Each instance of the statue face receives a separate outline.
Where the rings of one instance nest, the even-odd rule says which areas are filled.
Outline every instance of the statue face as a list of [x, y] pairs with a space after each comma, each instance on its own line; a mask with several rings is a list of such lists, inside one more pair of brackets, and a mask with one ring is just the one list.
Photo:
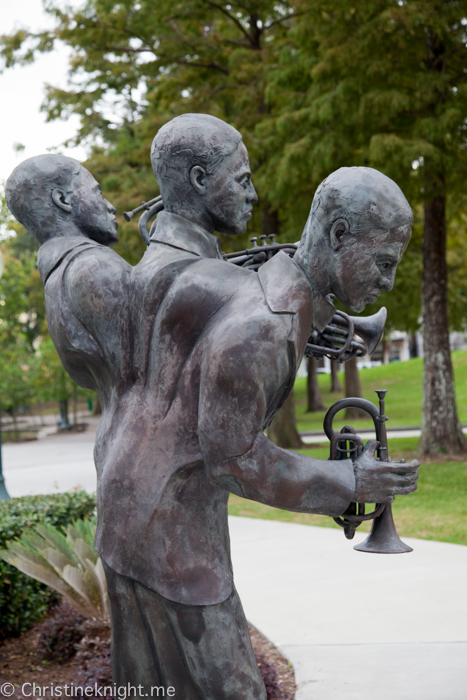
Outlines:
[[332, 282], [332, 292], [347, 306], [354, 312], [362, 312], [367, 304], [373, 303], [383, 292], [392, 290], [397, 267], [408, 244], [411, 232], [411, 225], [403, 225], [390, 231], [376, 230], [359, 233], [358, 236], [343, 235], [339, 247], [333, 252], [334, 260]]
[[253, 205], [259, 200], [252, 182], [247, 149], [241, 142], [235, 152], [224, 159], [216, 171], [207, 179], [206, 192], [203, 198], [206, 212], [213, 224], [216, 231], [233, 235], [240, 235], [245, 233], [248, 221], [251, 220]]
[[72, 196], [72, 210], [71, 215], [78, 228], [90, 238], [105, 245], [109, 245], [118, 241], [117, 230], [118, 226], [115, 215], [116, 211], [115, 207], [103, 197], [101, 186], [88, 171], [83, 168]]

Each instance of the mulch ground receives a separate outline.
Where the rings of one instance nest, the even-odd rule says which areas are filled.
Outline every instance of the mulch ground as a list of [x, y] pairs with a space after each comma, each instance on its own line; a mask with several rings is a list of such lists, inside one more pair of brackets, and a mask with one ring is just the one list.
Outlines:
[[[52, 684], [56, 686], [70, 684], [79, 667], [79, 661], [75, 657], [63, 663], [42, 660], [36, 648], [40, 633], [39, 627], [37, 626], [17, 638], [6, 640], [0, 647], [0, 686], [5, 683], [12, 683], [15, 687], [13, 695], [9, 686], [4, 693], [0, 688], [0, 697], [18, 700], [27, 697], [32, 697], [32, 683], [43, 688]], [[293, 667], [271, 642], [264, 637], [257, 629], [250, 625], [250, 634], [256, 657], [260, 659], [262, 663], [271, 664], [275, 668], [277, 675], [277, 683], [284, 698], [294, 699], [296, 688]], [[21, 685], [29, 683], [24, 695], [21, 691]], [[50, 690], [45, 695], [52, 697]]]

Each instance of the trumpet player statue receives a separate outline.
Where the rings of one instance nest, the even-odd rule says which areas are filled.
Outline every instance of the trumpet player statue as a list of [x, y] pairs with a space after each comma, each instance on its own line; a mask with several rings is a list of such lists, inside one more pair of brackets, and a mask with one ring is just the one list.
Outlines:
[[327, 294], [332, 293], [357, 312], [393, 285], [396, 268], [407, 245], [412, 225], [412, 211], [397, 184], [369, 168], [344, 168], [329, 176], [319, 187], [295, 258], [279, 253], [255, 273], [223, 261], [214, 232], [243, 233], [256, 199], [246, 149], [237, 130], [208, 115], [185, 115], [168, 122], [155, 137], [151, 155], [166, 210], [156, 220], [147, 253], [133, 269], [108, 248], [116, 239], [115, 210], [103, 199], [96, 181], [76, 161], [51, 154], [20, 163], [7, 182], [7, 201], [12, 212], [42, 244], [37, 260], [44, 284], [50, 332], [66, 370], [80, 385], [97, 389], [103, 409], [96, 442], [98, 530], [96, 544], [106, 572], [111, 613], [114, 683], [138, 687], [138, 694], [150, 694], [152, 686], [163, 686], [171, 696], [185, 700], [266, 700], [266, 691], [251, 647], [247, 625], [233, 581], [227, 519], [229, 492], [291, 511], [340, 515], [353, 502], [385, 503], [416, 489], [417, 463], [398, 465], [375, 460], [373, 442], [357, 460], [325, 461], [278, 448], [264, 436], [265, 429], [290, 393], [311, 328], [322, 330], [335, 313]]

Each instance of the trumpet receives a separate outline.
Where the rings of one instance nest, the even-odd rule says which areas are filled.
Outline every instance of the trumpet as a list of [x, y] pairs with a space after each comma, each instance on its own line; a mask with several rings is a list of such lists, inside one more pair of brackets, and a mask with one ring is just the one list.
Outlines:
[[312, 331], [305, 350], [305, 356], [324, 357], [341, 362], [345, 362], [354, 357], [361, 357], [367, 354], [371, 355], [377, 347], [383, 333], [387, 315], [387, 308], [383, 307], [376, 313], [367, 317], [353, 317], [341, 311], [336, 311], [331, 323], [327, 325], [323, 332]]
[[[319, 358], [324, 357], [340, 362], [344, 362], [356, 357], [361, 357], [367, 354], [371, 355], [376, 348], [383, 333], [387, 315], [387, 310], [383, 307], [376, 314], [366, 317], [353, 317], [341, 311], [336, 311], [331, 323], [327, 325], [323, 332], [313, 331], [309, 337], [305, 351], [305, 355]], [[260, 244], [257, 236], [251, 237], [252, 248], [241, 251], [222, 255], [227, 262], [255, 272], [277, 253], [282, 251], [291, 257], [295, 254], [298, 244], [288, 243], [280, 244], [275, 242], [275, 234], [259, 236]], [[149, 221], [164, 208], [161, 195], [143, 203], [133, 210], [123, 214], [126, 221], [130, 221], [136, 214], [143, 212], [138, 221], [138, 228], [141, 238], [149, 246], [151, 232], [148, 228]]]
[[[377, 313], [367, 317], [353, 317], [341, 311], [337, 311], [331, 321], [321, 333], [315, 330], [310, 334], [305, 351], [305, 355], [319, 358], [324, 357], [341, 362], [345, 362], [355, 357], [361, 357], [367, 354], [371, 355], [377, 347], [383, 333], [387, 315], [386, 307], [382, 307]], [[275, 240], [275, 234], [268, 236], [260, 235], [261, 244], [257, 244], [257, 237], [253, 237], [249, 240], [254, 246], [249, 249], [224, 255], [225, 259], [230, 263], [256, 271], [272, 257], [281, 251], [293, 257], [298, 246], [297, 244], [276, 244]]]
[[122, 213], [128, 223], [138, 212], [143, 212], [138, 221], [138, 230], [143, 241], [148, 245], [150, 241], [150, 231], [148, 231], [148, 223], [156, 214], [164, 208], [162, 198], [160, 195], [146, 202], [144, 200], [140, 206], [131, 211]]
[[[385, 415], [385, 396], [388, 390], [376, 390], [379, 400], [379, 409], [373, 402], [360, 398], [345, 398], [332, 405], [326, 414], [323, 425], [324, 430], [330, 441], [330, 459], [334, 460], [349, 459], [356, 460], [363, 451], [363, 441], [352, 426], [345, 426], [339, 434], [333, 430], [333, 419], [338, 412], [348, 407], [355, 407], [361, 409], [370, 415], [373, 419], [378, 445], [377, 456], [382, 461], [391, 461], [388, 452], [387, 432], [385, 424], [388, 419]], [[376, 504], [375, 508], [371, 513], [365, 514], [365, 504], [351, 503], [349, 507], [341, 517], [333, 517], [334, 521], [344, 529], [344, 533], [347, 539], [352, 539], [358, 526], [364, 521], [373, 520], [371, 532], [364, 542], [353, 547], [355, 550], [370, 553], [403, 553], [413, 551], [411, 547], [402, 542], [396, 530], [393, 518], [391, 503]], [[405, 460], [399, 462], [404, 464]]]

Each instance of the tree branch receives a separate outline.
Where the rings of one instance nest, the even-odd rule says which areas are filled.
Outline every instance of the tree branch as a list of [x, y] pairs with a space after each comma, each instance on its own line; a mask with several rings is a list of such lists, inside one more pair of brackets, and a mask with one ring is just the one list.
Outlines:
[[266, 31], [272, 27], [272, 26], [276, 25], [285, 21], [311, 12], [311, 10], [303, 10], [305, 11], [295, 12], [297, 13], [292, 13], [281, 18], [274, 20], [267, 25], [264, 26], [264, 31]]
[[251, 45], [252, 42], [252, 37], [243, 26], [239, 20], [234, 16], [225, 8], [223, 6], [216, 3], [211, 0], [201, 0], [210, 6], [215, 8], [219, 10], [233, 21], [240, 30], [245, 36], [248, 40]]
[[102, 50], [104, 51], [113, 52], [129, 53], [134, 54], [138, 53], [149, 52], [154, 54], [154, 50], [147, 48], [140, 48], [138, 49], [130, 47], [126, 47], [104, 46]]
[[211, 62], [207, 63], [197, 62], [180, 59], [176, 61], [179, 64], [197, 67], [209, 68], [217, 70], [225, 74], [225, 75], [229, 75], [230, 71], [222, 66], [216, 62]]

